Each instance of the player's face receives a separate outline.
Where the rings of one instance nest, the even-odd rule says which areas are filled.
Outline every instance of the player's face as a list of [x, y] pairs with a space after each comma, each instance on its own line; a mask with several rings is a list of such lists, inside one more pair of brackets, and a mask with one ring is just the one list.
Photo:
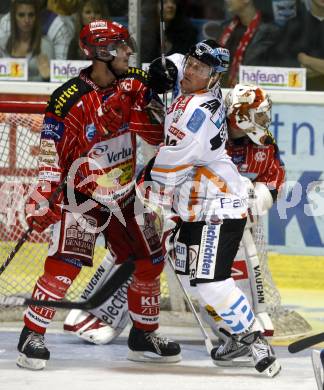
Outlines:
[[133, 52], [132, 48], [129, 45], [125, 44], [120, 44], [117, 48], [117, 55], [112, 62], [113, 67], [114, 69], [117, 74], [121, 74], [125, 73], [128, 69], [129, 65], [129, 59]]
[[208, 65], [201, 62], [193, 57], [189, 56], [185, 63], [184, 70], [184, 76], [181, 82], [181, 91], [184, 93], [190, 93], [198, 91], [206, 88], [208, 84], [210, 79], [211, 69]]
[[25, 4], [21, 4], [17, 6], [16, 13], [16, 20], [17, 26], [19, 31], [23, 33], [31, 33], [33, 29], [36, 17], [35, 10], [35, 8], [31, 5]]

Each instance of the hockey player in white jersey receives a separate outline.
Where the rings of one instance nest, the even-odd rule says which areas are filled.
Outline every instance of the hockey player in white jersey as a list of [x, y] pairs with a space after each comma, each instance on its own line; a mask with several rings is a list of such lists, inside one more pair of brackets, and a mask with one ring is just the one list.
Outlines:
[[214, 349], [211, 354], [212, 360], [230, 359], [234, 349], [242, 353], [251, 352], [256, 370], [272, 377], [279, 373], [280, 367], [273, 350], [262, 336], [255, 320], [255, 316], [245, 295], [235, 284], [231, 276], [231, 267], [244, 231], [248, 204], [247, 185], [226, 152], [225, 145], [227, 137], [225, 106], [219, 85], [221, 74], [227, 71], [229, 62], [229, 52], [212, 40], [207, 40], [194, 45], [186, 56], [175, 55], [168, 58], [176, 64], [178, 69], [179, 93], [167, 111], [165, 122], [165, 145], [160, 148], [151, 171], [152, 180], [158, 192], [170, 195], [171, 205], [182, 221], [176, 240], [176, 258], [175, 265], [178, 274], [182, 275], [183, 283], [190, 288], [190, 293], [195, 296], [202, 305], [207, 305], [215, 310], [231, 330], [236, 346], [224, 344]]

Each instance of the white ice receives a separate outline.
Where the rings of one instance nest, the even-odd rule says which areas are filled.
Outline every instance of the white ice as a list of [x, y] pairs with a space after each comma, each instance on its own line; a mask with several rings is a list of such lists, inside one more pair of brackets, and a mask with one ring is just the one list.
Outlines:
[[103, 346], [96, 346], [84, 343], [79, 339], [72, 335], [65, 334], [59, 329], [50, 330], [46, 337], [47, 345], [51, 352], [51, 358], [44, 370], [35, 372], [18, 368], [15, 363], [17, 355], [16, 347], [19, 334], [19, 328], [0, 328], [0, 390], [73, 390], [102, 390], [212, 390], [316, 390], [316, 383], [312, 368], [310, 350], [294, 355], [289, 354], [286, 347], [274, 347], [282, 365], [282, 370], [278, 377], [272, 378], [263, 377], [252, 368], [220, 368], [213, 365], [201, 340], [198, 330], [192, 331], [178, 327], [162, 327], [160, 332], [181, 342], [182, 348], [182, 361], [176, 364], [136, 363], [127, 360], [127, 330], [114, 344]]

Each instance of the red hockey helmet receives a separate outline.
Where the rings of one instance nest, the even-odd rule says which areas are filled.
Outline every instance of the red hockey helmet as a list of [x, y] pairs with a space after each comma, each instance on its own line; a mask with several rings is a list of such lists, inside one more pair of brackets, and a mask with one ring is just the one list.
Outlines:
[[112, 22], [107, 20], [100, 19], [92, 22], [84, 26], [81, 31], [79, 41], [80, 47], [89, 59], [99, 59], [105, 61], [109, 61], [117, 56], [117, 49], [122, 46], [129, 46], [134, 53], [136, 49], [135, 41], [130, 36], [128, 29], [122, 25], [116, 22]]

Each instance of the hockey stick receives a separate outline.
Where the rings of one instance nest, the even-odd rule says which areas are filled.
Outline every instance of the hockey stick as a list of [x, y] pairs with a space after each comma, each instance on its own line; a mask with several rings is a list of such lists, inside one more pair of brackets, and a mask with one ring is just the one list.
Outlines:
[[318, 334], [301, 339], [296, 341], [292, 343], [288, 346], [288, 351], [291, 353], [296, 353], [308, 348], [319, 343], [324, 342], [324, 332]]
[[211, 340], [204, 327], [194, 306], [189, 295], [186, 290], [182, 283], [182, 282], [179, 276], [176, 272], [175, 266], [173, 260], [169, 254], [168, 255], [168, 259], [169, 263], [175, 274], [177, 280], [186, 300], [195, 319], [201, 331], [208, 354], [210, 355], [212, 350], [214, 347]]
[[[0, 275], [2, 274], [11, 262], [12, 260], [33, 231], [33, 227], [31, 225], [23, 234], [21, 238], [18, 241], [0, 268]], [[49, 209], [53, 203], [55, 199], [64, 189], [67, 183], [68, 177], [67, 175], [64, 179], [56, 189], [51, 196], [48, 201], [49, 205]]]
[[[166, 64], [165, 47], [165, 25], [163, 13], [164, 13], [164, 0], [160, 0], [160, 41], [161, 57], [162, 65], [167, 75], [169, 75]], [[167, 108], [167, 93], [163, 93], [163, 103], [166, 110]]]
[[24, 306], [29, 305], [47, 307], [52, 307], [62, 309], [76, 309], [88, 311], [102, 305], [107, 299], [113, 295], [116, 291], [131, 275], [135, 269], [135, 265], [133, 261], [127, 261], [121, 265], [112, 276], [112, 277], [105, 282], [100, 289], [97, 290], [88, 300], [75, 302], [69, 301], [52, 301], [36, 300], [29, 298], [25, 298], [13, 296], [9, 297], [4, 297], [0, 296], [0, 305], [9, 306]]

